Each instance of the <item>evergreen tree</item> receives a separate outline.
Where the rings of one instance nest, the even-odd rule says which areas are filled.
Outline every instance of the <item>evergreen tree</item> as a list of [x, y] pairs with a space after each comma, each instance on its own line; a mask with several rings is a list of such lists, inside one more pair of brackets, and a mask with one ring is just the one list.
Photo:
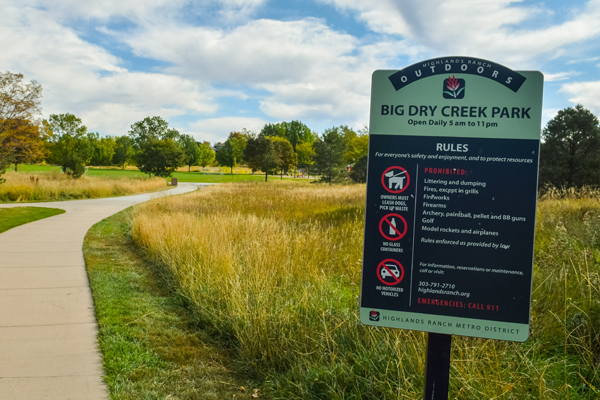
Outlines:
[[336, 127], [326, 130], [320, 138], [314, 143], [315, 153], [315, 165], [323, 175], [323, 179], [331, 184], [334, 179], [338, 176], [344, 163], [344, 155], [346, 148], [345, 139]]
[[555, 117], [549, 121], [542, 133], [543, 142], [541, 146], [540, 161], [540, 187], [549, 184], [558, 187], [579, 187], [585, 185], [600, 185], [600, 130], [598, 118], [588, 110], [581, 105], [576, 105], [559, 111]]
[[269, 173], [274, 173], [278, 166], [279, 158], [274, 146], [272, 140], [264, 136], [257, 136], [259, 137], [249, 139], [245, 151], [244, 156], [249, 167], [254, 171], [259, 170], [265, 173], [265, 181], [267, 181]]

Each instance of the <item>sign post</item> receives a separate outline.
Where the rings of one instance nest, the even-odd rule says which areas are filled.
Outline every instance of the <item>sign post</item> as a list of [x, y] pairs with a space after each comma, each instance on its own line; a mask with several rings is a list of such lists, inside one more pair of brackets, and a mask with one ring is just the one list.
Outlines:
[[[543, 75], [536, 71], [514, 71], [490, 61], [466, 57], [448, 57], [423, 61], [399, 71], [379, 70], [373, 73], [372, 86], [367, 197], [360, 316], [362, 322], [369, 325], [431, 332], [429, 346], [447, 346], [449, 363], [450, 334], [521, 342], [528, 339], [542, 102]], [[428, 350], [428, 372], [437, 355]], [[439, 376], [434, 378], [437, 393], [444, 384]], [[433, 397], [426, 391], [426, 399], [447, 398], [447, 371], [445, 397]]]

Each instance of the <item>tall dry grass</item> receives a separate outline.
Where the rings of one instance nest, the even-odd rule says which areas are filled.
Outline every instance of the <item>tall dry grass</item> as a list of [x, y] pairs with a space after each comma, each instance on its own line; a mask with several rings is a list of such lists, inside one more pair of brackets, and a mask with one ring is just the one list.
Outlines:
[[[365, 186], [325, 187], [274, 182], [221, 185], [186, 196], [158, 200], [137, 207], [133, 222], [133, 238], [173, 281], [176, 289], [189, 303], [199, 322], [214, 331], [216, 335], [239, 353], [237, 371], [264, 379], [275, 399], [415, 399], [422, 396], [425, 348], [425, 334], [415, 332], [367, 327], [359, 324], [357, 299], [361, 265]], [[600, 202], [596, 199], [543, 200], [539, 207], [531, 339], [525, 344], [455, 337], [453, 345], [450, 398], [457, 399], [598, 399], [600, 380], [597, 373], [600, 351], [598, 343], [599, 318]]]
[[75, 180], [69, 176], [55, 171], [51, 173], [31, 174], [8, 172], [4, 175], [6, 182], [0, 185], [0, 202], [49, 201], [98, 198], [128, 195], [151, 191], [166, 187], [166, 182], [164, 178], [142, 179], [131, 178], [111, 179], [96, 177], [89, 177], [85, 176]]

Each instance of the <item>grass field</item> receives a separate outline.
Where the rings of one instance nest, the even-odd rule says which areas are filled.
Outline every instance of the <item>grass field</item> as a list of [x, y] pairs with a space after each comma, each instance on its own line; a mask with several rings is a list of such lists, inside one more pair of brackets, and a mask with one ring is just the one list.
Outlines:
[[[206, 173], [199, 172], [199, 167], [195, 167], [196, 171], [187, 172], [187, 167], [183, 167], [173, 174], [172, 178], [176, 178], [181, 182], [220, 183], [254, 181], [259, 182], [265, 180], [265, 176], [258, 173], [255, 175], [248, 173], [247, 169], [240, 168], [236, 169], [245, 173], [229, 174], [229, 168], [224, 169], [224, 173], [215, 172], [219, 168], [208, 168]], [[104, 168], [90, 167], [86, 176], [91, 177], [101, 177], [113, 179], [129, 178], [138, 179], [144, 179], [149, 176], [136, 169], [126, 169], [102, 167]], [[56, 166], [38, 165], [29, 165], [25, 164], [18, 166], [19, 173], [52, 173], [53, 171], [60, 172], [60, 167]], [[307, 182], [309, 179], [297, 179], [285, 178], [283, 179], [299, 182]], [[267, 177], [270, 180], [280, 180], [280, 176], [275, 175]]]
[[231, 372], [232, 352], [195, 326], [193, 317], [177, 296], [173, 296], [166, 283], [156, 271], [140, 257], [130, 237], [131, 210], [125, 210], [97, 224], [87, 233], [84, 244], [84, 253], [97, 316], [100, 328], [99, 339], [106, 372], [105, 379], [109, 387], [110, 398], [116, 400], [161, 399], [251, 399], [256, 385], [252, 380], [233, 377]]
[[73, 179], [54, 170], [42, 173], [8, 172], [3, 175], [7, 182], [0, 184], [0, 202], [58, 201], [63, 200], [84, 199], [121, 196], [166, 189], [167, 187], [165, 180], [161, 178], [146, 179], [123, 177], [116, 179], [112, 179], [105, 177], [83, 177], [79, 179]]
[[[175, 291], [185, 299], [198, 324], [235, 351], [234, 372], [261, 381], [265, 396], [280, 399], [414, 399], [422, 396], [425, 350], [425, 333], [371, 328], [360, 324], [357, 317], [357, 300], [361, 259], [364, 207], [364, 186], [334, 187], [244, 183], [214, 187], [190, 195], [148, 203], [137, 207], [133, 222], [133, 238], [151, 260], [173, 278]], [[585, 193], [550, 193], [539, 203], [535, 258], [531, 329], [530, 339], [524, 344], [458, 337], [453, 340], [450, 399], [598, 399], [600, 384], [598, 369], [600, 356], [600, 192], [589, 191]]]
[[56, 215], [64, 213], [65, 211], [61, 209], [40, 207], [25, 207], [3, 208], [0, 207], [0, 233], [4, 232], [15, 227], [31, 222], [50, 217]]

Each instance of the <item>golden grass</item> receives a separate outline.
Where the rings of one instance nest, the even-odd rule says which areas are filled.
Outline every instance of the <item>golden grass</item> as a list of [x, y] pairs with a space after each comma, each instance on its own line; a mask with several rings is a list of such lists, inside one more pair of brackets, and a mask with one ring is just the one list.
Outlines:
[[66, 175], [55, 172], [50, 173], [30, 174], [8, 172], [4, 175], [6, 182], [0, 185], [0, 201], [6, 202], [49, 201], [98, 198], [128, 195], [156, 190], [166, 187], [166, 183], [163, 178], [143, 179], [124, 178], [120, 179], [109, 179], [84, 176], [78, 179], [73, 179]]
[[[133, 238], [152, 259], [167, 271], [180, 294], [187, 299], [199, 321], [236, 348], [239, 355], [238, 371], [266, 380], [276, 398], [371, 399], [414, 399], [422, 396], [426, 335], [418, 332], [374, 328], [361, 325], [358, 320], [358, 301], [362, 248], [365, 186], [307, 186], [275, 182], [219, 185], [190, 195], [153, 201], [137, 207], [133, 222]], [[531, 338], [525, 344], [455, 337], [453, 345], [450, 397], [454, 399], [597, 399], [600, 382], [597, 372], [600, 356], [600, 204], [598, 198], [577, 199], [577, 193], [569, 199], [543, 200], [539, 206]]]

